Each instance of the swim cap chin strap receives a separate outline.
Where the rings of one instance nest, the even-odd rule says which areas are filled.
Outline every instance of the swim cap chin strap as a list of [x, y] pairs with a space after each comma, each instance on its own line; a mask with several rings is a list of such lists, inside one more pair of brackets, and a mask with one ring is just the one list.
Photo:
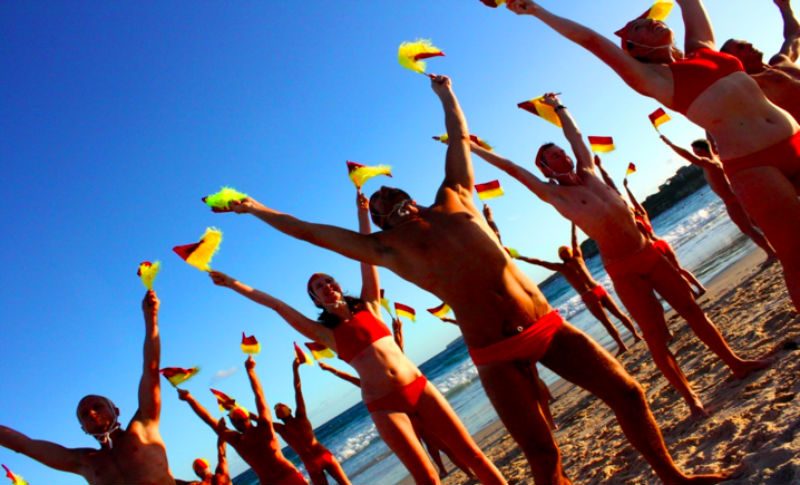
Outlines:
[[111, 426], [107, 431], [99, 433], [87, 433], [94, 437], [98, 442], [102, 445], [108, 444], [109, 449], [113, 449], [113, 442], [111, 438], [111, 434], [120, 428], [119, 422], [115, 419], [114, 423]]

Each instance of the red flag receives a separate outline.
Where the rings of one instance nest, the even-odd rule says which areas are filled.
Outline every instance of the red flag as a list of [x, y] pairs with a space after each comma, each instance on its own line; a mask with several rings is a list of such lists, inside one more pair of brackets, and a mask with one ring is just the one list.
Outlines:
[[417, 318], [415, 317], [416, 313], [414, 309], [411, 307], [395, 301], [394, 305], [398, 318], [402, 316], [408, 318], [413, 321]]
[[319, 360], [325, 358], [333, 358], [335, 355], [333, 351], [325, 345], [315, 342], [307, 342], [303, 344], [311, 351], [312, 355], [315, 360]]
[[261, 346], [255, 336], [246, 336], [244, 332], [242, 332], [241, 350], [245, 353], [252, 355], [257, 354], [261, 351]]
[[657, 108], [653, 113], [651, 113], [648, 117], [655, 128], [658, 129], [659, 126], [665, 123], [671, 119], [669, 115], [661, 108]]
[[613, 138], [608, 136], [588, 136], [589, 143], [593, 152], [597, 153], [612, 152], [615, 148]]
[[479, 184], [475, 184], [474, 187], [478, 196], [480, 200], [487, 200], [495, 198], [504, 195], [504, 192], [498, 180], [494, 180], [489, 182]]
[[236, 407], [236, 401], [232, 398], [226, 394], [221, 391], [212, 388], [210, 390], [217, 400], [220, 410], [225, 411], [229, 411]]
[[310, 365], [314, 363], [308, 358], [308, 357], [306, 353], [298, 346], [296, 342], [292, 344], [294, 345], [294, 347], [295, 355], [301, 364], [308, 364]]
[[199, 367], [196, 366], [192, 368], [169, 367], [161, 369], [160, 372], [174, 387], [190, 379], [199, 372]]
[[635, 164], [631, 162], [632, 163], [629, 163], [626, 173], [626, 177], [631, 174], [635, 173], [636, 172], [636, 168]]

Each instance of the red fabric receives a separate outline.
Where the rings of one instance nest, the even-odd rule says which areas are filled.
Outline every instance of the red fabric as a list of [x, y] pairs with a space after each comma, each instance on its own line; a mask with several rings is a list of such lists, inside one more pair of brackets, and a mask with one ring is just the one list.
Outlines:
[[655, 239], [653, 242], [653, 247], [658, 250], [661, 254], [665, 255], [665, 256], [671, 252], [671, 248], [668, 242], [662, 239]]
[[768, 166], [777, 168], [783, 172], [788, 178], [793, 178], [800, 173], [800, 130], [790, 137], [780, 142], [752, 154], [732, 159], [723, 160], [723, 170], [729, 177], [742, 170], [754, 167], [763, 166]]
[[394, 412], [400, 412], [408, 414], [414, 414], [420, 398], [428, 381], [424, 375], [420, 375], [414, 381], [399, 388], [386, 395], [366, 403], [365, 404], [370, 413], [383, 411]]
[[367, 310], [362, 310], [353, 315], [351, 319], [341, 323], [334, 328], [333, 332], [339, 358], [348, 363], [372, 343], [381, 338], [392, 335], [389, 329], [371, 313]]
[[518, 334], [482, 348], [470, 348], [469, 353], [475, 365], [479, 365], [520, 360], [537, 361], [543, 356], [550, 344], [554, 335], [565, 321], [557, 311], [553, 310], [545, 315]]
[[610, 260], [604, 260], [604, 264], [607, 272], [612, 278], [625, 276], [629, 274], [637, 274], [644, 275], [650, 273], [655, 266], [664, 256], [656, 247], [652, 242], [648, 242], [643, 248], [636, 252], [621, 258]]
[[639, 215], [634, 215], [634, 217], [635, 221], [641, 224], [643, 228], [647, 235], [653, 235], [654, 231], [651, 225], [643, 216]]
[[183, 260], [187, 260], [194, 251], [199, 247], [202, 242], [203, 241], [195, 243], [190, 244], [177, 246], [173, 247], [173, 251], [180, 256]]
[[676, 61], [669, 65], [673, 75], [673, 82], [674, 88], [672, 104], [671, 108], [685, 115], [694, 101], [698, 97], [709, 87], [717, 81], [735, 72], [744, 71], [742, 63], [736, 57], [707, 48], [699, 48], [684, 59]]
[[604, 287], [600, 285], [598, 285], [593, 288], [583, 293], [581, 296], [584, 300], [589, 299], [598, 302], [603, 298], [608, 295]]
[[308, 481], [304, 477], [296, 468], [292, 467], [292, 470], [278, 478], [272, 483], [275, 485], [308, 485]]
[[323, 449], [323, 451], [315, 455], [312, 460], [304, 461], [304, 464], [309, 472], [320, 470], [321, 471], [331, 466], [335, 463], [335, 458], [333, 454], [327, 449]]

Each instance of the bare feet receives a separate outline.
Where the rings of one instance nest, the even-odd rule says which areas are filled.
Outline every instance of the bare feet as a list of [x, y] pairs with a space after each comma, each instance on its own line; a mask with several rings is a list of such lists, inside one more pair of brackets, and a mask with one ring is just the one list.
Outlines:
[[772, 364], [772, 359], [768, 358], [763, 358], [756, 360], [744, 360], [737, 364], [736, 368], [731, 369], [736, 379], [743, 379], [752, 373], [764, 369]]
[[621, 355], [627, 351], [628, 349], [624, 344], [622, 345], [618, 345], [618, 349], [616, 354], [615, 354], [617, 357]]
[[701, 401], [695, 396], [692, 402], [687, 402], [691, 412], [691, 418], [696, 420], [708, 418], [709, 414], [704, 407]]

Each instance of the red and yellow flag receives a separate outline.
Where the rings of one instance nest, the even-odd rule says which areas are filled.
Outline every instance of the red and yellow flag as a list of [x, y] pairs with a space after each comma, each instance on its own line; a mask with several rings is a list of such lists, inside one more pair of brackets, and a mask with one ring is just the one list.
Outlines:
[[487, 6], [492, 8], [496, 8], [506, 3], [506, 0], [481, 0], [482, 3]]
[[313, 358], [318, 361], [324, 358], [334, 358], [335, 354], [333, 350], [322, 344], [315, 342], [307, 342], [303, 344], [308, 348], [311, 353]]
[[488, 200], [504, 195], [504, 192], [498, 180], [495, 180], [488, 182], [474, 185], [475, 190], [480, 200]]
[[168, 367], [159, 370], [159, 372], [175, 387], [195, 376], [199, 372], [200, 368], [196, 366], [192, 368]]
[[388, 313], [391, 314], [390, 301], [386, 298], [385, 297], [385, 290], [381, 288], [380, 293], [380, 303], [383, 308], [385, 308]]
[[296, 342], [293, 343], [296, 358], [298, 359], [301, 364], [313, 365], [313, 362], [309, 356], [298, 346]]
[[155, 278], [160, 270], [160, 262], [158, 261], [152, 263], [149, 261], [143, 261], [139, 266], [137, 272], [137, 276], [139, 276], [144, 286], [149, 290], [153, 290], [153, 283]]
[[240, 192], [233, 188], [225, 186], [216, 193], [207, 196], [202, 199], [208, 207], [225, 210], [229, 209], [229, 204], [234, 201], [239, 202], [248, 197], [248, 195]]
[[647, 14], [647, 18], [660, 21], [664, 21], [668, 17], [672, 10], [674, 6], [674, 0], [655, 0], [653, 5]]
[[[470, 133], [469, 139], [485, 150], [492, 151], [493, 147], [487, 142], [476, 135]], [[449, 135], [445, 133], [445, 134], [434, 136], [433, 139], [441, 142], [447, 144], [449, 140]]]
[[543, 102], [543, 97], [539, 97], [522, 102], [517, 105], [518, 107], [544, 119], [545, 120], [561, 128], [562, 125], [557, 113], [556, 114], [555, 108], [548, 105]]
[[397, 317], [406, 317], [412, 321], [416, 321], [416, 314], [415, 310], [411, 307], [395, 301], [394, 306]]
[[401, 66], [416, 72], [424, 74], [426, 69], [426, 64], [423, 59], [445, 55], [442, 51], [433, 45], [429, 39], [419, 39], [413, 42], [405, 42], [401, 43], [398, 49], [398, 60]]
[[663, 108], [659, 108], [652, 112], [648, 117], [655, 128], [658, 130], [659, 126], [665, 123], [671, 119], [669, 115], [665, 112]]
[[391, 171], [391, 167], [387, 165], [368, 166], [352, 161], [347, 161], [348, 175], [358, 190], [362, 187], [365, 182], [374, 177], [380, 175], [384, 175], [392, 177]]
[[232, 398], [226, 394], [221, 391], [212, 388], [210, 390], [215, 397], [219, 406], [221, 411], [229, 411], [236, 407], [236, 401]]
[[437, 317], [437, 318], [441, 318], [445, 316], [450, 313], [451, 309], [446, 303], [442, 302], [441, 304], [433, 308], [426, 309], [427, 311]]
[[636, 168], [635, 164], [631, 162], [628, 166], [626, 172], [626, 177], [636, 172]]
[[258, 354], [261, 350], [261, 345], [258, 341], [254, 335], [250, 336], [246, 336], [244, 332], [242, 332], [241, 348], [242, 352], [252, 355]]
[[186, 245], [176, 246], [172, 250], [189, 264], [203, 271], [210, 271], [210, 263], [214, 255], [218, 250], [222, 240], [222, 232], [215, 228], [207, 228], [204, 234], [199, 242]]
[[615, 148], [613, 138], [609, 136], [588, 136], [589, 143], [593, 152], [598, 153], [605, 153], [613, 151]]
[[18, 475], [13, 473], [6, 465], [2, 464], [2, 468], [6, 471], [6, 477], [10, 479], [12, 485], [29, 485], [22, 477]]

